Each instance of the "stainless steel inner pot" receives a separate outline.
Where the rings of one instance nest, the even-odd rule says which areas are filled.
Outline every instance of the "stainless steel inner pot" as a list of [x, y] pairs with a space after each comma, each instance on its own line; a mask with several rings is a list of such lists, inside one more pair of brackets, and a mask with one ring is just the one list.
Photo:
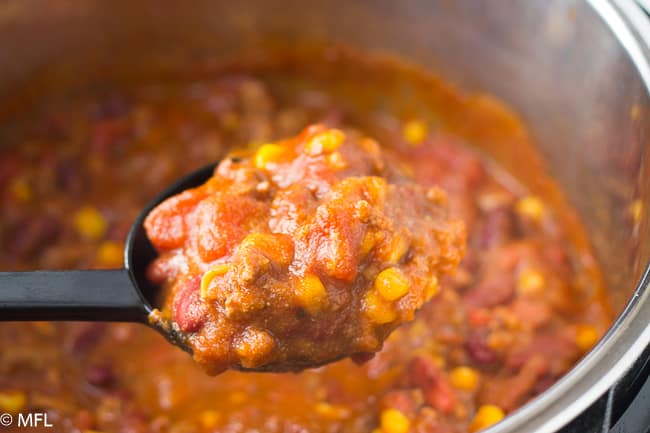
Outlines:
[[188, 60], [222, 56], [256, 44], [269, 35], [288, 41], [297, 38], [338, 41], [369, 51], [390, 53], [432, 69], [467, 90], [492, 93], [512, 106], [525, 120], [553, 175], [558, 179], [589, 230], [621, 316], [604, 339], [580, 364], [548, 391], [488, 431], [492, 432], [601, 431], [603, 425], [613, 424], [624, 409], [619, 397], [645, 379], [650, 348], [650, 292], [647, 288], [650, 277], [644, 274], [650, 253], [647, 216], [634, 229], [625, 221], [629, 204], [639, 198], [648, 209], [650, 180], [647, 166], [650, 99], [650, 25], [640, 9], [631, 0], [573, 0], [478, 2], [474, 0], [361, 0], [353, 2], [342, 0], [241, 0], [237, 2], [202, 0], [191, 1], [133, 0], [125, 3], [106, 0], [5, 0], [0, 3], [0, 95], [6, 95], [40, 69], [72, 65], [66, 70], [74, 76], [77, 58], [87, 58], [96, 68], [108, 68], [129, 61], [151, 61], [172, 55]]

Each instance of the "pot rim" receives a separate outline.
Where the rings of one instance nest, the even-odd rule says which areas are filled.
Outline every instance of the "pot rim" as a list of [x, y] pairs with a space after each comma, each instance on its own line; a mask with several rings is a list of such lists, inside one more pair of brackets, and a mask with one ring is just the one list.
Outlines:
[[[627, 373], [646, 348], [650, 346], [650, 325], [647, 320], [650, 314], [650, 262], [626, 306], [601, 340], [588, 354], [565, 375], [545, 392], [507, 417], [501, 422], [485, 431], [485, 433], [523, 432], [550, 433], [560, 430], [607, 393], [607, 412], [611, 410], [616, 382]], [[632, 0], [587, 0], [590, 5], [617, 39], [638, 72], [646, 91], [646, 96], [650, 99], [650, 21], [638, 4]], [[605, 422], [609, 424], [611, 413], [604, 413]]]

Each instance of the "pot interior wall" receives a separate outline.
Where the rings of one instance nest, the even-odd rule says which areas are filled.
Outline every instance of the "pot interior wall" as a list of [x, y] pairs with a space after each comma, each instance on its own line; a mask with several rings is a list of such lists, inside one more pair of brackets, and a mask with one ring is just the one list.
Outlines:
[[[296, 0], [241, 0], [236, 3], [201, 0], [186, 2], [139, 0], [119, 4], [103, 0], [42, 2], [35, 0], [6, 0], [0, 7], [0, 94], [8, 94], [40, 70], [59, 70], [72, 82], [88, 70], [111, 72], [126, 64], [151, 64], [171, 58], [190, 61], [224, 56], [272, 39], [295, 41], [297, 37], [308, 40], [333, 40], [371, 51], [393, 54], [434, 70], [469, 91], [487, 92], [501, 98], [521, 115], [539, 146], [553, 176], [560, 182], [589, 231], [598, 256], [604, 267], [608, 286], [615, 289], [616, 306], [620, 309], [636, 284], [647, 261], [649, 249], [644, 223], [631, 225], [628, 208], [635, 199], [646, 196], [645, 142], [648, 125], [648, 95], [635, 67], [612, 31], [588, 3], [575, 1], [509, 2], [506, 6], [463, 0], [434, 2], [427, 0], [300, 1]], [[496, 152], [495, 157], [517, 176], [529, 183], [534, 183], [507, 152]]]

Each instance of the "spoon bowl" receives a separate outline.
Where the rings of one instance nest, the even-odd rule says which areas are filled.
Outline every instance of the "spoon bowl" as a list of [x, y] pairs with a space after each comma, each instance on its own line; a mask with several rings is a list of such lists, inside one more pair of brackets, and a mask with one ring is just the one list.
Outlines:
[[152, 320], [151, 314], [156, 306], [159, 293], [159, 287], [151, 283], [146, 277], [146, 271], [150, 263], [157, 257], [157, 253], [148, 238], [144, 226], [144, 222], [148, 214], [157, 206], [165, 200], [188, 189], [202, 184], [209, 179], [217, 165], [213, 163], [197, 170], [178, 180], [149, 202], [133, 223], [127, 237], [124, 249], [124, 267], [130, 274], [135, 291], [139, 294], [146, 312], [146, 323], [160, 333], [171, 343], [191, 354], [192, 350], [187, 343], [185, 335], [170, 321], [162, 320]]
[[[149, 203], [135, 220], [128, 234], [124, 249], [124, 268], [111, 270], [85, 270], [0, 272], [0, 321], [77, 321], [132, 322], [145, 324], [163, 335], [168, 342], [192, 355], [192, 350], [188, 343], [187, 335], [181, 331], [175, 323], [154, 313], [159, 297], [159, 287], [151, 283], [146, 276], [148, 266], [158, 255], [145, 232], [144, 221], [154, 208], [168, 198], [204, 183], [212, 176], [216, 162], [195, 171], [173, 183]], [[268, 364], [253, 368], [233, 364], [232, 369], [249, 372], [294, 372], [309, 368], [319, 367], [342, 359], [345, 354], [332, 359], [316, 363], [308, 358]]]
[[130, 229], [124, 246], [124, 266], [131, 276], [133, 287], [142, 300], [143, 306], [146, 313], [146, 323], [165, 337], [169, 342], [192, 355], [192, 351], [187, 342], [187, 337], [172, 322], [163, 320], [152, 320], [151, 314], [156, 306], [160, 288], [151, 283], [146, 277], [146, 271], [149, 264], [156, 258], [157, 253], [148, 238], [144, 226], [144, 222], [148, 214], [157, 206], [165, 200], [188, 189], [202, 184], [209, 179], [216, 166], [216, 162], [194, 171], [175, 182], [148, 203], [136, 219]]

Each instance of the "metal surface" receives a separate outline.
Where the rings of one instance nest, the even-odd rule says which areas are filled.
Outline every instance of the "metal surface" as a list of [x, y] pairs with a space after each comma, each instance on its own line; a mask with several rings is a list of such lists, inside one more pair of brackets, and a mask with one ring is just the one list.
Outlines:
[[611, 430], [611, 433], [647, 433], [650, 429], [650, 378], [647, 380], [635, 399], [626, 410], [624, 416], [615, 424]]
[[[629, 221], [628, 206], [639, 197], [649, 209], [648, 133], [650, 125], [648, 89], [649, 27], [638, 6], [630, 0], [571, 0], [478, 2], [474, 0], [361, 0], [354, 2], [339, 0], [241, 0], [237, 2], [198, 0], [184, 2], [141, 0], [120, 3], [120, 8], [108, 0], [77, 1], [5, 0], [0, 6], [0, 96], [43, 67], [61, 66], [70, 76], [89, 69], [108, 70], [123, 62], [152, 62], [172, 56], [189, 61], [227, 55], [272, 36], [290, 42], [296, 38], [336, 40], [371, 51], [388, 52], [433, 69], [470, 91], [485, 91], [501, 98], [521, 113], [552, 172], [587, 225], [622, 315], [607, 336], [580, 364], [551, 389], [489, 431], [494, 432], [549, 432], [564, 428], [575, 432], [605, 431], [620, 415], [618, 400], [642, 382], [650, 339], [648, 278], [639, 283], [650, 256], [650, 243], [646, 218], [634, 227]], [[81, 69], [78, 58], [89, 58]]]

